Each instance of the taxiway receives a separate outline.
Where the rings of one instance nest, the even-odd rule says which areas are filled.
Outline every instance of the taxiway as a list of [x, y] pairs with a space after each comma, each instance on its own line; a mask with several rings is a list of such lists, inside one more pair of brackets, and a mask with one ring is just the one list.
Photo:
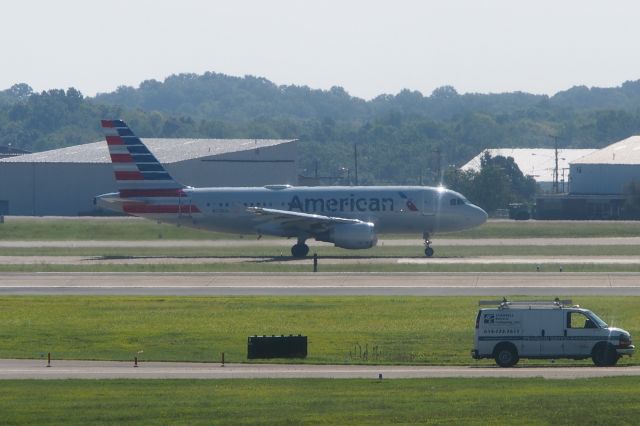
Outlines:
[[188, 296], [209, 295], [213, 296], [234, 295], [389, 295], [437, 296], [522, 295], [603, 295], [611, 296], [640, 295], [640, 273], [474, 273], [308, 273], [71, 273], [0, 273], [0, 295], [22, 295], [29, 294], [52, 295], [165, 295]]
[[379, 379], [381, 373], [383, 379], [416, 378], [473, 378], [490, 377], [525, 378], [540, 377], [548, 379], [570, 379], [621, 376], [640, 376], [640, 366], [622, 366], [605, 368], [591, 367], [519, 367], [510, 368], [467, 366], [446, 367], [434, 366], [382, 366], [360, 365], [318, 365], [296, 364], [241, 364], [193, 363], [141, 362], [135, 368], [133, 362], [93, 361], [73, 361], [53, 360], [50, 367], [46, 366], [46, 360], [0, 360], [0, 379], [237, 379], [294, 378]]

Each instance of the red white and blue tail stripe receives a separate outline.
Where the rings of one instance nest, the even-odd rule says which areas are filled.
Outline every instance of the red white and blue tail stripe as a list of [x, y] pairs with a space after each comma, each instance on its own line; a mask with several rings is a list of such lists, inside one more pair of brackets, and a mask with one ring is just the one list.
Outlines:
[[110, 156], [113, 164], [115, 177], [123, 212], [134, 214], [189, 214], [199, 212], [198, 208], [190, 203], [184, 190], [185, 186], [175, 181], [142, 141], [138, 138], [122, 120], [102, 120], [101, 124], [105, 134]]

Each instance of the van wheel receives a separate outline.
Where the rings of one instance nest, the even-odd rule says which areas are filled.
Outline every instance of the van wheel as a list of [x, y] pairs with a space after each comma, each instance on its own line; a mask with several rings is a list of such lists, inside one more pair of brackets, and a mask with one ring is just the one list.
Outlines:
[[599, 367], [614, 366], [617, 362], [619, 358], [615, 349], [611, 344], [600, 342], [594, 348], [592, 352], [592, 359], [594, 364]]
[[514, 345], [510, 343], [500, 343], [494, 350], [494, 357], [497, 364], [501, 367], [510, 367], [514, 365], [519, 361], [519, 357], [516, 349]]

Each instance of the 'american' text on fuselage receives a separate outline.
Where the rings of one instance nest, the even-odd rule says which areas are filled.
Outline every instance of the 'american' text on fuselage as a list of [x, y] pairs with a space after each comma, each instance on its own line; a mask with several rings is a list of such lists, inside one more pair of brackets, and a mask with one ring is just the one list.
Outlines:
[[377, 212], [382, 211], [394, 211], [394, 200], [391, 198], [363, 198], [365, 197], [355, 198], [355, 194], [351, 194], [346, 198], [304, 198], [301, 200], [297, 195], [293, 197], [289, 205], [289, 211], [297, 210], [301, 212], [358, 212], [373, 211]]

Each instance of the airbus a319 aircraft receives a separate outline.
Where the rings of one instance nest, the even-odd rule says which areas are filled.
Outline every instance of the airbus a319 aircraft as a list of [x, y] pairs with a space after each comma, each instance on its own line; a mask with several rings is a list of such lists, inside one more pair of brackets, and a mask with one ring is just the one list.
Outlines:
[[440, 187], [410, 186], [349, 186], [293, 187], [289, 185], [268, 185], [264, 187], [224, 187], [196, 188], [183, 185], [175, 181], [145, 145], [122, 120], [101, 120], [114, 169], [118, 192], [96, 196], [96, 204], [104, 208], [162, 222], [227, 233], [267, 235], [294, 238], [298, 241], [291, 249], [292, 257], [306, 257], [309, 251], [305, 241], [312, 238], [346, 249], [366, 249], [376, 246], [378, 233], [411, 234], [422, 234], [425, 241], [425, 255], [431, 257], [434, 252], [429, 238], [433, 233], [459, 231], [479, 226], [487, 220], [487, 213], [471, 203], [459, 193]]

